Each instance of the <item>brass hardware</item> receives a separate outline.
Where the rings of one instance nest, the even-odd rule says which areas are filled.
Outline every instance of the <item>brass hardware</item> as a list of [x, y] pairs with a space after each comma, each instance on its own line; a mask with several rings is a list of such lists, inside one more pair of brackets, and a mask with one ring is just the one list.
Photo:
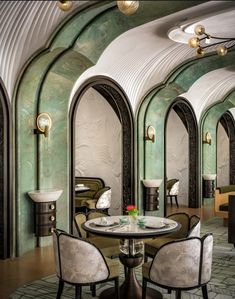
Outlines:
[[155, 128], [153, 126], [149, 125], [146, 130], [145, 139], [146, 140], [151, 140], [154, 144], [155, 140]]
[[49, 220], [50, 219], [52, 221], [56, 220], [55, 219], [55, 217], [54, 216], [50, 216]]
[[55, 205], [53, 204], [52, 204], [48, 207], [52, 210], [56, 209], [55, 208]]
[[51, 130], [52, 121], [50, 115], [47, 113], [43, 112], [38, 115], [36, 121], [36, 129], [34, 129], [34, 134], [44, 134], [45, 137], [48, 137], [49, 133], [50, 128]]
[[205, 143], [211, 145], [212, 138], [210, 133], [208, 132], [206, 132], [204, 138], [203, 139], [203, 143]]

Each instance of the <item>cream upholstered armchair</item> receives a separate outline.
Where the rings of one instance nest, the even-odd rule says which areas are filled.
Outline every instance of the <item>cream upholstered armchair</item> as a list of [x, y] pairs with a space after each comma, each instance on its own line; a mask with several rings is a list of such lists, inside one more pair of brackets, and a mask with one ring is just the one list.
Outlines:
[[189, 237], [190, 236], [195, 236], [200, 237], [200, 218], [196, 215], [194, 215], [190, 216], [189, 214], [182, 212], [178, 212], [180, 213], [175, 213], [168, 216], [167, 218], [174, 220], [181, 224], [181, 226], [180, 230], [173, 233], [168, 234], [164, 236], [158, 237], [157, 238], [145, 241], [145, 261], [147, 261], [148, 257], [149, 257], [153, 258], [161, 246], [171, 241]]
[[143, 290], [142, 299], [146, 299], [146, 291], [148, 282], [152, 283], [164, 288], [176, 291], [176, 299], [181, 299], [181, 290], [188, 290], [200, 287], [202, 288], [203, 298], [208, 299], [207, 288], [207, 284], [210, 280], [211, 276], [212, 254], [213, 246], [213, 238], [212, 234], [207, 234], [201, 238], [193, 237], [170, 242], [165, 244], [160, 248], [151, 262], [142, 264], [143, 282], [142, 286]]
[[103, 193], [96, 199], [92, 199], [88, 200], [85, 201], [84, 204], [88, 210], [97, 210], [104, 211], [108, 212], [109, 207], [110, 209], [111, 203], [111, 188], [110, 188]]
[[82, 286], [87, 285], [93, 286], [98, 283], [114, 280], [115, 282], [115, 288], [116, 298], [119, 298], [119, 265], [118, 261], [105, 258], [97, 247], [86, 240], [78, 238], [60, 230], [53, 230], [53, 242], [55, 261], [57, 275], [59, 279], [59, 285], [56, 299], [61, 298], [65, 281], [70, 284], [75, 285], [75, 299], [81, 299]]

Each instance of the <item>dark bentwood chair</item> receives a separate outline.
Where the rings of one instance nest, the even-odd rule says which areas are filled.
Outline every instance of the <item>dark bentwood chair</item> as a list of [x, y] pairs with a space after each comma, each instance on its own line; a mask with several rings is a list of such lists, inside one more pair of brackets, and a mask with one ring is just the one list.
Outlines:
[[212, 254], [213, 244], [213, 238], [212, 234], [208, 234], [200, 238], [196, 237], [192, 237], [175, 241], [172, 241], [163, 245], [156, 254], [152, 262], [144, 263], [142, 266], [143, 282], [142, 286], [143, 288], [142, 299], [146, 298], [147, 283], [155, 284], [163, 288], [176, 291], [176, 299], [180, 299], [182, 290], [189, 290], [200, 287], [202, 288], [203, 298], [208, 299], [207, 284], [210, 280], [211, 276]]
[[[54, 229], [53, 234], [53, 241], [56, 271], [59, 281], [59, 285], [56, 299], [60, 299], [63, 291], [64, 283], [68, 283], [75, 286], [75, 299], [81, 299], [82, 290], [82, 286], [86, 285], [95, 286], [96, 284], [113, 280], [115, 281], [115, 288], [116, 298], [120, 299], [119, 290], [119, 263], [118, 261], [105, 258], [98, 248], [96, 246], [85, 240], [71, 235], [63, 231]], [[93, 296], [95, 295], [92, 291]]]
[[170, 179], [172, 180], [168, 180], [166, 184], [166, 195], [167, 199], [169, 196], [171, 205], [172, 207], [172, 198], [175, 198], [175, 200], [177, 207], [179, 207], [178, 202], [177, 195], [178, 197], [179, 191], [179, 180], [177, 179]]

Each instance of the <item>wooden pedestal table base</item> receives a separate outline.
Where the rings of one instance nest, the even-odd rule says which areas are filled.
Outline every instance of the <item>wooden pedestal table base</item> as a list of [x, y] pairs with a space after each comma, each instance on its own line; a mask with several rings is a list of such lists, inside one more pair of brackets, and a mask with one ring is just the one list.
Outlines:
[[[127, 267], [127, 274], [125, 280], [121, 286], [120, 287], [120, 298], [123, 299], [142, 299], [142, 287], [138, 281], [136, 277], [134, 268], [135, 268], [140, 265], [143, 259], [143, 255], [139, 253], [134, 256], [132, 256], [126, 255], [122, 253], [118, 256], [122, 264]], [[114, 299], [115, 297], [115, 290], [113, 286], [112, 288], [110, 288], [105, 290], [101, 293], [99, 298], [104, 299]], [[161, 293], [153, 289], [149, 288], [147, 288], [147, 290], [146, 299], [154, 299], [163, 298]]]

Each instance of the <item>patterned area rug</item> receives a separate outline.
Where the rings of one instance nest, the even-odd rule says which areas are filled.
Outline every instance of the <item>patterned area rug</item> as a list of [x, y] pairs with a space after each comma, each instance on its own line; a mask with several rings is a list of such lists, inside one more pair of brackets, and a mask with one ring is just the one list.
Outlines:
[[[223, 226], [221, 218], [213, 218], [202, 225], [201, 231], [202, 235], [208, 232], [212, 232], [214, 237], [213, 261], [212, 272], [212, 278], [208, 286], [209, 298], [222, 299], [228, 299], [235, 298], [235, 250], [233, 245], [227, 243], [227, 228]], [[9, 297], [13, 299], [22, 298], [54, 299], [56, 297], [58, 282], [57, 276], [53, 275], [31, 283], [30, 283], [19, 288]], [[201, 289], [194, 289], [194, 290], [182, 293], [182, 299], [192, 299], [203, 298], [202, 296]], [[74, 298], [75, 292], [73, 287], [69, 285], [65, 285], [62, 298]], [[163, 293], [163, 298], [171, 299], [175, 298], [175, 293], [167, 294], [165, 290], [154, 286], [150, 286], [158, 290]], [[83, 287], [83, 299], [89, 299], [93, 298], [90, 291], [89, 287]], [[112, 286], [112, 283], [103, 284], [97, 285], [97, 297], [105, 288]], [[136, 269], [136, 273], [139, 280], [141, 283], [141, 267]], [[121, 278], [121, 282], [124, 278], [122, 266], [120, 264]]]

